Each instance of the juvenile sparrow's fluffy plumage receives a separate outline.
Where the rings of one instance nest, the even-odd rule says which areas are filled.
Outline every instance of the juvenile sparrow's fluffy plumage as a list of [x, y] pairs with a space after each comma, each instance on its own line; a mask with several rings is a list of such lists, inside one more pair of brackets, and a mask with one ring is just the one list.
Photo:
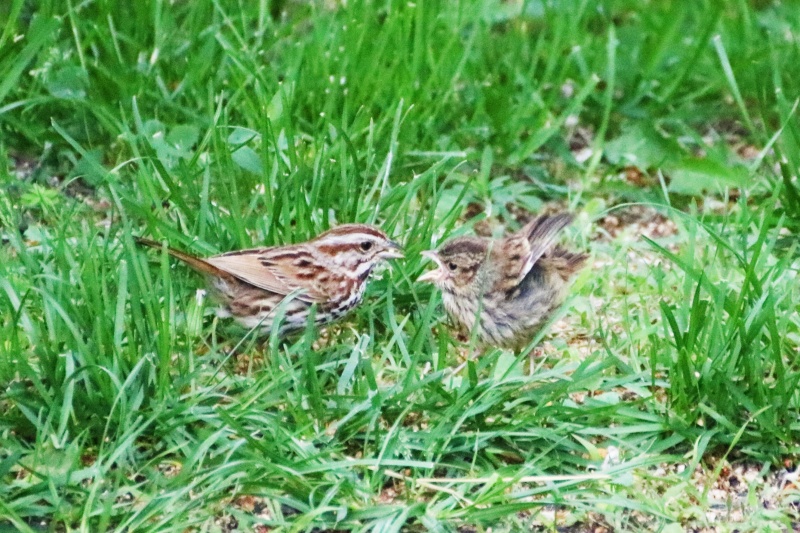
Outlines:
[[584, 264], [588, 255], [570, 252], [555, 244], [559, 232], [571, 223], [573, 217], [567, 213], [552, 216], [542, 215], [525, 226], [519, 231], [496, 241], [477, 237], [461, 237], [448, 241], [437, 250], [422, 253], [437, 263], [438, 268], [422, 275], [418, 280], [432, 283], [441, 290], [444, 306], [449, 315], [469, 332], [477, 327], [476, 335], [483, 344], [516, 348], [526, 344], [565, 298], [569, 280]]
[[[213, 295], [220, 304], [219, 316], [231, 316], [246, 328], [259, 328], [262, 334], [268, 334], [273, 330], [276, 307], [286, 299], [285, 315], [279, 326], [279, 336], [305, 327], [312, 305], [317, 304], [315, 319], [319, 325], [341, 318], [361, 302], [369, 275], [379, 261], [403, 257], [401, 247], [387, 237], [385, 233], [376, 227], [360, 224], [345, 224], [333, 228], [306, 242], [292, 245], [240, 250], [203, 259], [168, 247], [167, 252], [204, 275]], [[138, 244], [161, 249], [161, 243], [146, 239], [137, 238]]]

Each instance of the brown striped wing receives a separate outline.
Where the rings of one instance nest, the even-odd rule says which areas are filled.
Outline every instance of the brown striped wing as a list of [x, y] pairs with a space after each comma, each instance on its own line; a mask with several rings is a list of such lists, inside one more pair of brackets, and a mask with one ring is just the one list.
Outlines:
[[527, 239], [516, 234], [505, 239], [493, 242], [491, 257], [491, 263], [493, 267], [493, 273], [491, 286], [493, 291], [506, 292], [516, 288], [531, 268], [526, 268], [530, 262], [531, 252], [531, 246]]
[[317, 282], [312, 270], [315, 266], [309, 254], [298, 247], [287, 247], [279, 250], [270, 248], [238, 251], [211, 257], [206, 260], [210, 264], [253, 286], [282, 295], [287, 295], [294, 291], [302, 291], [297, 298], [309, 302], [324, 302], [329, 299]]

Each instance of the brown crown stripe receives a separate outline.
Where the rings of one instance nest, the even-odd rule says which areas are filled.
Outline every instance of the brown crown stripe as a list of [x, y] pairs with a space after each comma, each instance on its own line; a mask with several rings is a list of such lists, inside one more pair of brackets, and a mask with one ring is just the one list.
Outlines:
[[465, 239], [458, 239], [445, 243], [439, 251], [438, 254], [441, 256], [453, 255], [465, 253], [471, 253], [482, 254], [486, 252], [487, 246], [484, 241], [477, 242], [472, 239], [467, 238]]
[[332, 256], [336, 254], [341, 253], [346, 250], [352, 250], [357, 248], [357, 245], [355, 243], [351, 244], [341, 244], [327, 245], [317, 245], [317, 248], [321, 253]]
[[323, 236], [351, 235], [355, 233], [360, 233], [369, 235], [383, 239], [387, 239], [386, 234], [379, 230], [371, 226], [359, 224], [345, 224], [343, 225], [337, 226], [319, 235], [317, 239]]

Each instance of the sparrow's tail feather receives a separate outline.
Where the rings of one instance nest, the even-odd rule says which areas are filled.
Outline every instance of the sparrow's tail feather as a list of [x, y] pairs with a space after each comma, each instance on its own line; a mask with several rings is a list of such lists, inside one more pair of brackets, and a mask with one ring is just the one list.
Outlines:
[[548, 264], [554, 266], [556, 271], [566, 282], [573, 275], [584, 267], [590, 256], [586, 253], [569, 251], [559, 246], [555, 246], [551, 252], [547, 254], [547, 258]]
[[[217, 276], [224, 278], [230, 277], [230, 274], [209, 263], [205, 260], [196, 256], [177, 250], [173, 248], [167, 247], [166, 250], [172, 256], [184, 262], [193, 269], [201, 273]], [[137, 244], [157, 249], [163, 249], [162, 243], [141, 237], [134, 237]]]

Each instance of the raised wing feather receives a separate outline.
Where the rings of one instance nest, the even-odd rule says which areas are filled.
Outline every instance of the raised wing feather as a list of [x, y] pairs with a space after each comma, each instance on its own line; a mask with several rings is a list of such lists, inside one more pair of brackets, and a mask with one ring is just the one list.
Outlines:
[[530, 244], [530, 255], [524, 271], [523, 277], [539, 259], [544, 254], [554, 245], [560, 232], [573, 221], [573, 215], [566, 213], [551, 216], [544, 215], [539, 217], [525, 226], [519, 233], [525, 236]]
[[518, 232], [496, 243], [492, 258], [497, 266], [498, 277], [493, 287], [498, 290], [510, 290], [517, 286], [527, 275], [539, 259], [554, 245], [561, 230], [571, 223], [573, 219], [572, 215], [565, 213], [553, 216], [543, 215], [530, 222]]

